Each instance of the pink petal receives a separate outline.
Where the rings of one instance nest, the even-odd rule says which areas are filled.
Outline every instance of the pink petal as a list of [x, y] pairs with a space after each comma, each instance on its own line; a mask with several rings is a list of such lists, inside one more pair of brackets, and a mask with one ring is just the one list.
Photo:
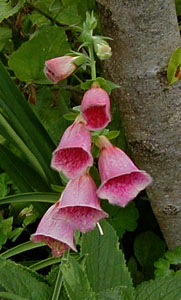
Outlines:
[[81, 105], [81, 109], [83, 116], [87, 122], [86, 127], [90, 130], [99, 130], [105, 128], [110, 121], [111, 120], [110, 109], [110, 100], [108, 95], [106, 91], [101, 88], [97, 87], [93, 87], [87, 91], [84, 95]]
[[44, 242], [51, 248], [53, 256], [59, 256], [63, 254], [66, 250], [70, 248], [76, 251], [73, 240], [74, 238], [74, 231], [70, 224], [64, 220], [59, 216], [59, 203], [57, 202], [47, 210], [47, 211], [41, 220], [35, 233], [31, 236], [31, 240], [34, 242]]
[[112, 145], [106, 137], [102, 136], [99, 139], [98, 144], [101, 150], [98, 163], [101, 180], [101, 185], [97, 192], [98, 196], [103, 199], [108, 199], [109, 202], [113, 204], [119, 205], [124, 207], [127, 203], [135, 198], [140, 191], [144, 189], [150, 184], [152, 180], [149, 174], [142, 170], [138, 169], [127, 155], [120, 149]]
[[93, 229], [98, 221], [103, 218], [107, 218], [107, 214], [101, 209], [99, 201], [96, 194], [96, 185], [88, 173], [78, 178], [71, 180], [67, 185], [62, 195], [60, 203], [61, 203], [61, 208], [60, 212], [59, 212], [64, 220], [68, 220], [74, 228], [82, 232], [86, 232]]
[[85, 128], [85, 124], [83, 122], [75, 121], [71, 126], [66, 129], [56, 150], [54, 151], [51, 164], [52, 168], [57, 169], [55, 170], [61, 171], [69, 178], [73, 178], [84, 174], [89, 166], [92, 166], [93, 160], [91, 153], [91, 135], [89, 131]]
[[71, 74], [72, 74], [77, 67], [75, 63], [74, 62], [76, 58], [77, 57], [65, 56], [61, 56], [63, 57], [59, 57], [48, 60], [45, 63], [45, 69], [44, 71], [47, 78], [56, 83], [66, 78]]

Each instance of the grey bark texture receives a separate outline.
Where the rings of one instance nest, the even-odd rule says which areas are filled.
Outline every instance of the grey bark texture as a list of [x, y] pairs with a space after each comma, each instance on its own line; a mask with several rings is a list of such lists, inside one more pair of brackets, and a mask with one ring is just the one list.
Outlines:
[[169, 87], [166, 78], [166, 71], [169, 59], [173, 51], [181, 44], [176, 15], [174, 0], [97, 0], [104, 35], [111, 37], [115, 40], [110, 42], [113, 54], [111, 59], [105, 63], [104, 68], [106, 77], [122, 87], [113, 93], [114, 100], [120, 105], [120, 112], [123, 118], [127, 139], [133, 153], [133, 158], [137, 165], [151, 174], [153, 179], [153, 183], [147, 190], [153, 210], [164, 236], [169, 249], [172, 249], [181, 244], [181, 125], [181, 81]]

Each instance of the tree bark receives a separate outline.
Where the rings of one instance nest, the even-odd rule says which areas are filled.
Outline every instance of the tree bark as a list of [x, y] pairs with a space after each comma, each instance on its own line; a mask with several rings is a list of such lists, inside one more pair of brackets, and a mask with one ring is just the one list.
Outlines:
[[120, 85], [120, 89], [113, 93], [113, 97], [120, 106], [120, 112], [123, 117], [127, 139], [133, 153], [133, 157], [138, 166], [150, 173], [153, 179], [153, 183], [147, 190], [154, 213], [158, 221], [169, 249], [173, 249], [176, 246], [181, 245], [181, 133], [180, 121], [181, 117], [181, 85], [180, 81], [169, 87], [166, 78], [166, 72], [169, 59], [171, 54], [177, 47], [181, 45], [175, 9], [174, 0], [101, 0], [97, 0], [98, 4], [103, 31], [103, 34], [114, 39], [111, 43], [113, 54], [111, 59], [105, 63], [104, 68], [106, 77]]

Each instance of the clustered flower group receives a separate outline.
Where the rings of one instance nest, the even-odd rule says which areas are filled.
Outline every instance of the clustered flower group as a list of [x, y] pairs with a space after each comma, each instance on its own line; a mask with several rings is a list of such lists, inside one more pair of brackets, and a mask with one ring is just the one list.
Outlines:
[[[151, 182], [151, 176], [144, 171], [138, 169], [127, 155], [123, 151], [111, 144], [109, 140], [103, 135], [99, 136], [96, 143], [100, 150], [100, 154], [98, 160], [98, 164], [101, 180], [101, 186], [97, 189], [96, 185], [89, 173], [89, 169], [93, 164], [93, 158], [91, 152], [92, 141], [91, 140], [91, 131], [103, 130], [111, 120], [110, 105], [110, 101], [108, 93], [94, 82], [92, 86], [84, 95], [81, 104], [81, 113], [76, 119], [72, 125], [67, 128], [62, 137], [58, 146], [53, 153], [51, 165], [53, 169], [63, 173], [69, 180], [58, 202], [50, 207], [43, 217], [38, 227], [36, 233], [30, 238], [34, 242], [38, 242], [43, 241], [50, 247], [54, 256], [60, 256], [69, 248], [76, 251], [74, 243], [74, 231], [78, 230], [83, 233], [87, 232], [95, 228], [96, 224], [102, 219], [109, 216], [103, 211], [100, 205], [99, 199], [106, 199], [112, 204], [124, 207], [132, 200], [136, 197], [139, 192], [147, 187]], [[68, 77], [76, 68], [75, 62], [77, 58], [69, 56], [64, 56], [47, 61], [45, 65], [45, 73], [50, 80], [57, 82]]]

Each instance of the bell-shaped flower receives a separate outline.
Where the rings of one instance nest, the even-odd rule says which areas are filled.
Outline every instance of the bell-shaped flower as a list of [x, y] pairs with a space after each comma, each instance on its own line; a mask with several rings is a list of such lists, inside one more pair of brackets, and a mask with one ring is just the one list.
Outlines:
[[80, 115], [71, 126], [67, 128], [63, 135], [57, 148], [53, 153], [52, 161], [51, 164], [52, 168], [53, 168], [64, 173], [64, 175], [71, 179], [78, 176], [82, 175], [86, 171], [87, 167], [92, 166], [93, 160], [91, 153], [91, 136], [90, 132], [86, 129], [85, 124], [83, 118], [82, 120]]
[[111, 120], [110, 107], [110, 101], [108, 93], [103, 89], [99, 87], [94, 86], [94, 83], [92, 87], [84, 94], [81, 105], [81, 111], [83, 116], [87, 123], [86, 122], [86, 127], [90, 130], [99, 130], [105, 128]]
[[56, 202], [55, 204], [50, 207], [44, 215], [40, 222], [36, 231], [31, 237], [31, 241], [35, 242], [44, 242], [51, 248], [53, 256], [61, 256], [66, 250], [70, 248], [76, 251], [76, 249], [74, 245], [74, 229], [70, 226], [72, 225], [65, 220], [64, 220], [59, 216], [60, 206], [60, 202]]
[[127, 203], [134, 199], [140, 191], [144, 189], [150, 184], [152, 180], [149, 174], [142, 170], [138, 169], [127, 155], [120, 149], [111, 144], [108, 139], [104, 136], [100, 136], [97, 145], [101, 148], [101, 152], [99, 157], [98, 164], [101, 180], [101, 185], [97, 192], [98, 196], [102, 199], [107, 199], [112, 204], [118, 205], [124, 207], [128, 204]]
[[61, 57], [57, 57], [46, 61], [45, 63], [45, 67], [44, 72], [48, 79], [49, 79], [55, 83], [65, 79], [74, 72], [77, 67], [76, 63], [75, 62], [77, 58], [78, 57], [67, 56], [63, 56]]
[[89, 174], [84, 174], [84, 175], [75, 179], [69, 181], [64, 191], [60, 200], [60, 206], [61, 208], [59, 214], [63, 220], [70, 222], [71, 226], [80, 231], [84, 233], [93, 229], [96, 225], [99, 220], [108, 216], [101, 208], [96, 192], [97, 188], [95, 183]]

